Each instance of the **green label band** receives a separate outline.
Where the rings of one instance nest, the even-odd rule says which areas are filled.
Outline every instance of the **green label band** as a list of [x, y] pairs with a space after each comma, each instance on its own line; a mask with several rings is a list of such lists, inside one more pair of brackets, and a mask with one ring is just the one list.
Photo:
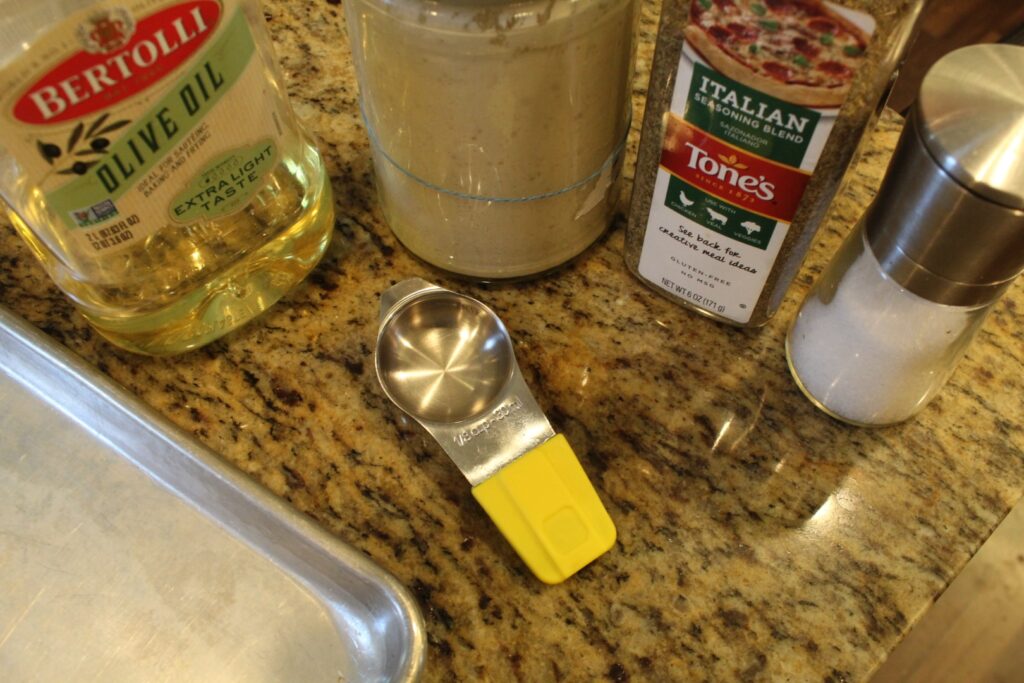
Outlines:
[[222, 34], [164, 97], [146, 112], [110, 147], [100, 163], [93, 166], [81, 177], [48, 194], [47, 200], [52, 210], [71, 228], [83, 227], [83, 221], [75, 219], [73, 214], [85, 212], [101, 202], [108, 204], [118, 199], [134, 186], [184, 138], [211, 110], [240, 77], [254, 52], [255, 46], [243, 12], [238, 10]]
[[708, 68], [699, 62], [695, 62], [684, 118], [699, 128], [745, 151], [794, 167], [800, 166], [821, 116], [817, 111], [786, 102], [744, 85]]

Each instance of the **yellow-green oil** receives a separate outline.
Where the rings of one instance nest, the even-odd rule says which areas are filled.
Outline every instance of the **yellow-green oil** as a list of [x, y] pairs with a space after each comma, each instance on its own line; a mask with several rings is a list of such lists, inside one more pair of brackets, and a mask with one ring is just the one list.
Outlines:
[[297, 145], [298, 155], [284, 156], [246, 207], [226, 217], [184, 225], [169, 224], [137, 245], [87, 265], [61, 262], [12, 211], [12, 223], [85, 318], [109, 341], [128, 350], [153, 355], [169, 355], [198, 348], [258, 316], [302, 280], [319, 261], [330, 242], [334, 219], [332, 194], [321, 159], [312, 144]]

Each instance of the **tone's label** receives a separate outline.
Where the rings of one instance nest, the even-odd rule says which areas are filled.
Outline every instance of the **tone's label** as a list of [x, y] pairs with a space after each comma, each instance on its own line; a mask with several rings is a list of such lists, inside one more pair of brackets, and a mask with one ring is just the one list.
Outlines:
[[836, 114], [875, 24], [871, 16], [811, 0], [802, 0], [798, 11], [771, 16], [779, 3], [762, 5], [755, 0], [724, 4], [693, 0], [692, 19], [678, 69], [639, 266], [641, 276], [700, 308], [741, 324], [749, 321], [832, 128]]
[[68, 18], [0, 72], [0, 92], [5, 148], [17, 159], [30, 186], [41, 191], [49, 220], [79, 256], [94, 258], [126, 249], [169, 225], [222, 216], [241, 207], [257, 187], [276, 157], [280, 130], [252, 33], [238, 0], [129, 0], [120, 3], [100, 2]]

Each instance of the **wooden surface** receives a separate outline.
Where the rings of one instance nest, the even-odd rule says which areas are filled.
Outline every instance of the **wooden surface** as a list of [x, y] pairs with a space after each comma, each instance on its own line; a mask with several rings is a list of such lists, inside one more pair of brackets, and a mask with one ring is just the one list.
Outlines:
[[872, 683], [1014, 683], [1024, 680], [1024, 506], [1018, 505], [1009, 515], [943, 595], [891, 655], [873, 679]]
[[950, 51], [970, 44], [999, 42], [1024, 26], [1024, 3], [1020, 0], [931, 0], [925, 9], [918, 26], [917, 38], [907, 52], [907, 56], [889, 100], [889, 106], [897, 111], [903, 112], [911, 105], [916, 97], [921, 80], [934, 62]]

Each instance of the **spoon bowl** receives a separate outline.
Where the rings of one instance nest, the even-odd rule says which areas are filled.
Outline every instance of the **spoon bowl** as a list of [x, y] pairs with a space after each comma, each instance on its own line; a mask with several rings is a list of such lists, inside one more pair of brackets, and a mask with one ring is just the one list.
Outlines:
[[498, 317], [490, 308], [471, 298], [452, 292], [440, 290], [414, 299], [391, 313], [381, 326], [376, 355], [377, 373], [385, 393], [400, 408], [414, 418], [434, 422], [456, 422], [473, 419], [493, 406], [512, 375], [515, 366], [514, 353], [508, 332]]

